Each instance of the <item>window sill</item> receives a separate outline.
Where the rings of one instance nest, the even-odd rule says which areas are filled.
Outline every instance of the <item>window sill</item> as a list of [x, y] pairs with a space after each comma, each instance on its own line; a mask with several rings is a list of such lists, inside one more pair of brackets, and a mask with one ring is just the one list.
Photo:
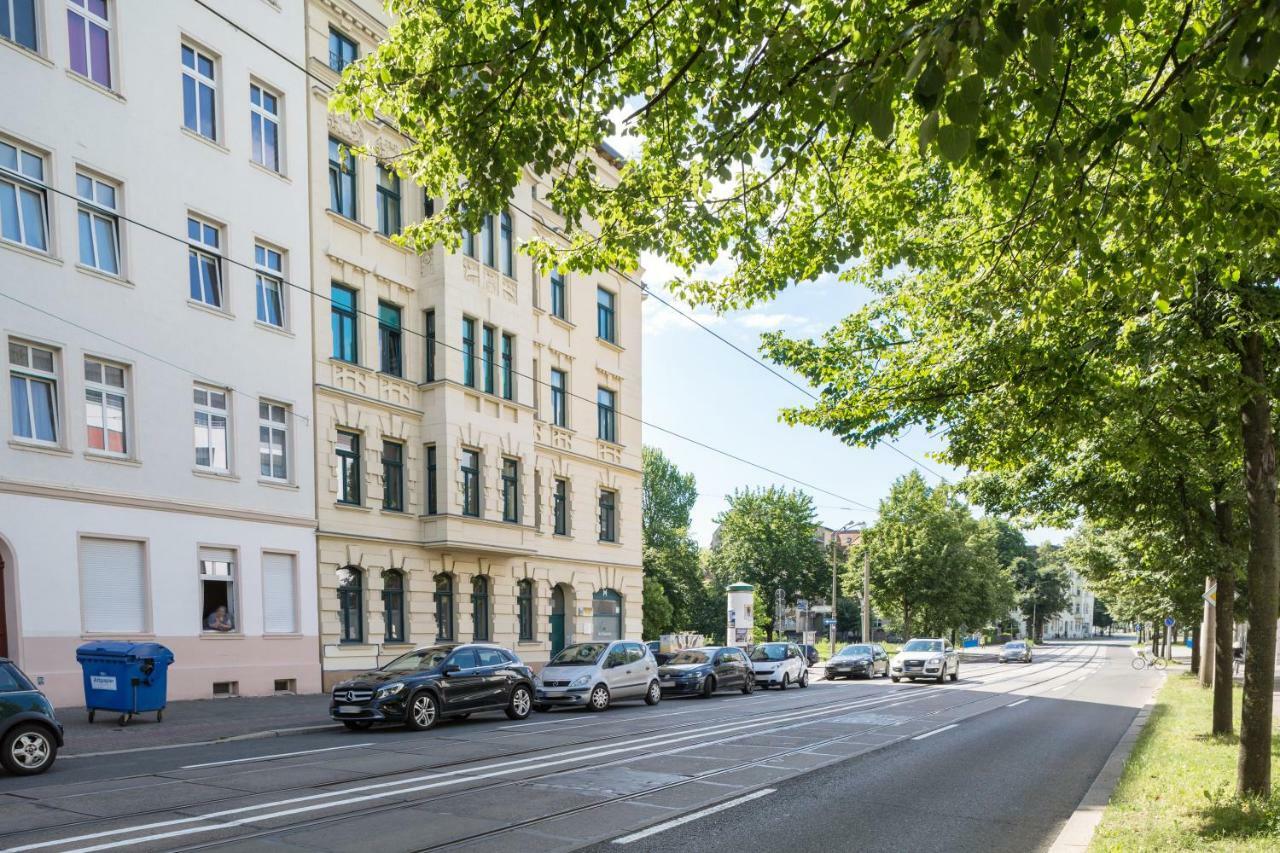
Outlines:
[[68, 77], [96, 92], [114, 99], [121, 103], [126, 103], [127, 99], [118, 91], [105, 87], [98, 83], [80, 74], [69, 68], [67, 68], [65, 72]]
[[625, 450], [625, 445], [619, 442], [600, 437], [597, 437], [598, 444], [612, 448], [620, 452]]
[[547, 314], [553, 323], [562, 327], [569, 331], [575, 330], [577, 325], [553, 313]]
[[55, 444], [48, 444], [32, 441], [25, 441], [21, 439], [13, 439], [8, 442], [8, 446], [15, 449], [36, 452], [65, 457], [72, 457], [73, 453], [68, 449]]
[[414, 254], [411, 250], [406, 247], [395, 242], [392, 236], [398, 236], [399, 232], [395, 235], [389, 236], [384, 234], [380, 231], [375, 230], [374, 235], [377, 241], [382, 244], [403, 254]]
[[305, 635], [297, 632], [283, 633], [270, 633], [264, 632], [260, 637], [265, 640], [291, 640], [304, 639]]
[[230, 482], [238, 482], [240, 477], [229, 471], [220, 471], [198, 467], [193, 467], [192, 474], [201, 477], [216, 480]]
[[615, 342], [605, 338], [597, 336], [597, 342], [609, 349], [611, 349], [618, 353], [621, 353], [625, 351], [623, 347]]
[[533, 640], [518, 640], [516, 645], [519, 647], [540, 647], [543, 645], [543, 641]]
[[230, 154], [230, 149], [215, 140], [209, 138], [188, 128], [184, 125], [180, 125], [179, 130], [188, 137], [225, 154]]
[[328, 359], [331, 365], [337, 365], [343, 368], [360, 370], [369, 373], [374, 372], [369, 368], [364, 366], [356, 362], [350, 361], [332, 356]]
[[276, 326], [259, 320], [255, 320], [254, 325], [259, 328], [277, 335], [292, 339], [296, 337], [295, 333], [284, 327], [280, 326]]
[[573, 541], [573, 535], [569, 534], [552, 533], [553, 539], [568, 541]]
[[335, 509], [350, 511], [355, 511], [368, 513], [372, 511], [371, 507], [359, 504], [346, 503], [338, 501], [335, 501], [333, 505]]
[[84, 458], [91, 461], [117, 464], [132, 467], [141, 467], [142, 463], [135, 458], [128, 456], [113, 455], [108, 453], [87, 450], [83, 452]]
[[80, 263], [76, 263], [76, 270], [81, 273], [91, 277], [97, 278], [116, 285], [129, 288], [135, 288], [135, 284], [122, 276], [116, 275]]
[[242, 633], [237, 631], [219, 632], [202, 629], [199, 635], [200, 639], [229, 640], [244, 640], [246, 636]]
[[282, 172], [277, 171], [255, 161], [250, 157], [248, 163], [254, 168], [262, 172], [288, 184], [292, 184], [292, 179]]
[[299, 485], [285, 481], [275, 480], [267, 478], [259, 478], [257, 481], [259, 485], [267, 487], [289, 491], [299, 491]]
[[54, 63], [42, 54], [16, 42], [7, 38], [0, 37], [0, 43], [9, 49], [14, 51], [23, 56], [46, 66], [51, 69], [55, 67]]
[[395, 509], [384, 507], [379, 508], [380, 513], [400, 517], [413, 517], [414, 514], [402, 509]]
[[[62, 266], [64, 262], [59, 258], [53, 256], [50, 252], [33, 248], [22, 243], [5, 239], [0, 239], [0, 246], [16, 251], [29, 256], [55, 265]], [[48, 239], [47, 233], [45, 238]]]
[[187, 301], [188, 306], [193, 308], [227, 320], [235, 320], [235, 315], [225, 310], [194, 299], [188, 298]]
[[600, 545], [614, 547], [622, 547], [622, 543], [615, 541], [597, 540], [597, 544]]
[[332, 220], [339, 224], [361, 233], [368, 233], [373, 231], [373, 229], [356, 220], [327, 207], [325, 211]]

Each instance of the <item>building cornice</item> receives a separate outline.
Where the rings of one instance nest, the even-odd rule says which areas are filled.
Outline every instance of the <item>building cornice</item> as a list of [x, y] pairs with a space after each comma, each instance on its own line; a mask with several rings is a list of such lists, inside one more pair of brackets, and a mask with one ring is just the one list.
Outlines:
[[[359, 541], [399, 545], [444, 553], [460, 550], [468, 550], [468, 543], [452, 540], [442, 543], [396, 537], [387, 537], [350, 532], [317, 529], [317, 537], [340, 541]], [[586, 559], [556, 555], [534, 550], [527, 553], [517, 553], [512, 549], [501, 549], [513, 559], [528, 559], [591, 566], [605, 566], [624, 569], [643, 570], [642, 562], [631, 563], [594, 559]], [[476, 545], [474, 550], [492, 553], [498, 550], [486, 545]]]
[[67, 486], [17, 481], [0, 478], [0, 494], [7, 494], [136, 509], [178, 513], [301, 527], [314, 530], [317, 524], [313, 517], [295, 516], [211, 504], [144, 497], [126, 494], [96, 491]]

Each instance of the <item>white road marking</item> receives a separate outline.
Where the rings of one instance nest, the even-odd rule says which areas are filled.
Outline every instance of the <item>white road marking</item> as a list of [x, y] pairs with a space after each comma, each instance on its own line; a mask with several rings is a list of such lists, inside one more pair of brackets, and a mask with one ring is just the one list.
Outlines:
[[765, 788], [737, 798], [689, 814], [648, 828], [644, 830], [614, 839], [613, 844], [624, 845], [632, 843], [716, 813], [721, 812], [774, 793], [777, 789], [771, 788]]
[[958, 727], [958, 724], [951, 724], [946, 726], [939, 728], [911, 738], [911, 739], [916, 741], [925, 739], [941, 733]]
[[373, 742], [361, 743], [275, 754], [237, 759], [203, 763], [183, 766], [179, 769], [186, 770], [220, 766], [243, 763], [257, 762], [338, 750], [342, 750], [373, 746]]
[[1059, 691], [1064, 689], [1069, 685], [1063, 684], [1050, 688], [1050, 692], [1054, 692]]
[[1085, 680], [1090, 676], [1086, 675], [1083, 675], [1073, 680], [1076, 682], [1080, 682]]
[[1015, 707], [1029, 701], [1029, 698], [1025, 698], [1020, 700], [1019, 700], [1009, 704], [1005, 707]]
[[[766, 727], [760, 732], [747, 732], [743, 737], [768, 732], [770, 726], [781, 729], [778, 723], [800, 721], [797, 725], [805, 725], [811, 719], [873, 702], [870, 698], [859, 702], [805, 709], [754, 722], [737, 720], [694, 731], [674, 738], [668, 733], [639, 739], [626, 746], [601, 750], [595, 745], [561, 752], [559, 758], [535, 756], [490, 764], [486, 766], [425, 775], [389, 782], [375, 783], [229, 809], [201, 815], [124, 827], [76, 836], [39, 842], [12, 848], [9, 853], [47, 848], [142, 831], [203, 822], [207, 824], [95, 845], [76, 849], [75, 853], [86, 853], [193, 834], [233, 828], [255, 821], [272, 819], [452, 785], [502, 776], [618, 754], [641, 752], [652, 747], [696, 739], [709, 735]], [[296, 803], [315, 803], [309, 805], [241, 818], [220, 823], [207, 823], [213, 819], [291, 805]], [[354, 794], [363, 791], [379, 791], [334, 801], [328, 798]], [[921, 696], [930, 694], [939, 688], [919, 690]], [[692, 749], [707, 745], [699, 743], [686, 748]]]

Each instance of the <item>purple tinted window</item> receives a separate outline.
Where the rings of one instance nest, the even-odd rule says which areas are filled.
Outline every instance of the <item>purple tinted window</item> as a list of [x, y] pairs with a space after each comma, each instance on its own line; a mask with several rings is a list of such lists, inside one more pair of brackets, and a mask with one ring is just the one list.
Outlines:
[[87, 44], [85, 34], [85, 23], [83, 18], [73, 11], [68, 10], [68, 25], [71, 66], [73, 70], [80, 74], [88, 76]]
[[110, 66], [109, 38], [106, 30], [95, 24], [89, 23], [91, 67], [91, 79], [105, 87], [111, 87]]
[[110, 52], [110, 39], [107, 27], [107, 9], [106, 0], [88, 0], [87, 8], [83, 0], [73, 0], [73, 4], [88, 9], [88, 14], [69, 8], [67, 14], [71, 69], [105, 87], [111, 87]]

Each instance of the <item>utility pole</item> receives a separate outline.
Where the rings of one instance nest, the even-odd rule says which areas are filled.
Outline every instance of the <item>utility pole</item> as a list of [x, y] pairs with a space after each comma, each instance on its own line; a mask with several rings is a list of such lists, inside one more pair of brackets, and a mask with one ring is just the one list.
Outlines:
[[861, 626], [864, 643], [874, 641], [871, 632], [871, 604], [869, 588], [870, 573], [869, 568], [869, 549], [864, 546], [863, 551], [864, 556], [863, 567], [863, 587], [861, 613]]
[[831, 546], [832, 579], [831, 598], [831, 609], [830, 613], [831, 621], [829, 628], [829, 655], [834, 656], [836, 652], [837, 616], [837, 538], [833, 535]]
[[1211, 575], [1205, 578], [1205, 587], [1202, 623], [1200, 627], [1200, 640], [1199, 647], [1200, 655], [1199, 678], [1202, 687], [1211, 687], [1214, 681], [1216, 633], [1216, 606], [1212, 599], [1212, 595], [1216, 588], [1215, 580]]

